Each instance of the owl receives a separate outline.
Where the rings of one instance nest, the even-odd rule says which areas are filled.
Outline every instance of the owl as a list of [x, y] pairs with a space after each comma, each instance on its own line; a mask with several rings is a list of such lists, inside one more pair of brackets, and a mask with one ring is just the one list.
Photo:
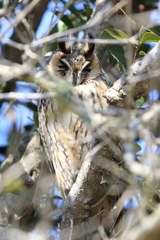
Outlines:
[[[83, 162], [88, 152], [94, 147], [95, 143], [94, 135], [95, 129], [92, 129], [86, 121], [80, 116], [71, 110], [65, 111], [59, 114], [60, 108], [60, 104], [57, 99], [51, 98], [53, 99], [43, 99], [39, 101], [38, 112], [39, 110], [39, 130], [41, 142], [44, 150], [49, 168], [51, 173], [55, 174], [56, 180], [56, 185], [64, 200], [65, 200], [75, 180]], [[48, 70], [53, 74], [53, 81], [59, 79], [67, 82], [71, 88], [71, 91], [76, 98], [81, 102], [86, 102], [95, 109], [107, 109], [107, 104], [105, 94], [110, 85], [107, 75], [102, 68], [98, 58], [94, 53], [95, 45], [91, 43], [69, 45], [67, 42], [60, 42], [58, 45], [58, 49], [53, 55], [48, 66]]]

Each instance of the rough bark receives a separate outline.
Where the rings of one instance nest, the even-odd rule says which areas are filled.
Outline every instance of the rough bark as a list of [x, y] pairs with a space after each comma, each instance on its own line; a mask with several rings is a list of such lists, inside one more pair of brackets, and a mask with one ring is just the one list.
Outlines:
[[[43, 156], [41, 150], [37, 133], [35, 133], [33, 137], [29, 143], [21, 159], [19, 159], [15, 162], [11, 161], [11, 156], [6, 160], [2, 167], [3, 172], [1, 175], [1, 191], [6, 192], [0, 195], [0, 225], [6, 227], [11, 228], [14, 226], [19, 226], [23, 220], [32, 215], [33, 206], [33, 200], [37, 181], [39, 176], [41, 163], [43, 159]], [[14, 192], [9, 192], [9, 186], [14, 183], [19, 178], [19, 185], [17, 185], [17, 188], [20, 188], [20, 192], [18, 195]], [[23, 139], [19, 145], [21, 149], [22, 143], [24, 143]], [[13, 189], [13, 186], [10, 187]]]
[[114, 106], [123, 108], [128, 106], [128, 103], [130, 106], [134, 106], [134, 101], [140, 98], [146, 91], [149, 87], [149, 84], [152, 79], [152, 83], [156, 78], [159, 78], [160, 73], [159, 69], [160, 59], [160, 43], [158, 43], [151, 51], [142, 58], [138, 60], [130, 67], [126, 73], [121, 76], [107, 92], [106, 95], [107, 101], [108, 99], [109, 104], [114, 105]]

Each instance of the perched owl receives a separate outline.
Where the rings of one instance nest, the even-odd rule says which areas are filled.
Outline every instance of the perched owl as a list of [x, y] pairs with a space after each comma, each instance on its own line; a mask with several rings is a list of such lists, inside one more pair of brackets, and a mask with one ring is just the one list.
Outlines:
[[[93, 148], [95, 140], [94, 137], [94, 129], [91, 129], [84, 120], [78, 115], [70, 111], [69, 112], [65, 112], [59, 115], [59, 102], [53, 98], [51, 99], [41, 100], [39, 103], [39, 131], [41, 140], [51, 173], [55, 173], [57, 185], [57, 187], [61, 194], [63, 199], [66, 198], [76, 178], [78, 172], [88, 152]], [[107, 74], [104, 72], [98, 59], [94, 52], [95, 45], [87, 43], [83, 45], [81, 44], [74, 44], [73, 46], [69, 46], [65, 41], [58, 44], [58, 50], [53, 55], [49, 63], [48, 68], [56, 79], [62, 79], [67, 82], [71, 86], [71, 90], [76, 97], [81, 101], [87, 101], [94, 109], [107, 109], [107, 104], [105, 94], [110, 85], [108, 79]]]

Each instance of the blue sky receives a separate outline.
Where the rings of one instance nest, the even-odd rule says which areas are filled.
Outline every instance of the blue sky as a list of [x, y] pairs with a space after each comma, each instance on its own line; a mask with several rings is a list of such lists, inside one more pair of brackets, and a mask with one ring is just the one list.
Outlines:
[[[0, 111], [0, 146], [6, 146], [8, 143], [8, 134], [12, 131], [13, 121], [14, 120], [9, 117], [9, 114], [1, 115], [5, 109], [10, 105], [7, 102], [3, 103], [1, 108]], [[33, 124], [33, 112], [26, 107], [21, 105], [17, 105], [19, 106], [14, 106], [15, 119], [15, 123], [18, 130], [19, 128], [22, 133], [23, 131], [23, 126]], [[45, 32], [49, 23], [50, 23], [53, 13], [52, 15], [52, 10], [54, 6], [54, 2], [52, 2], [48, 4], [48, 8], [45, 13], [43, 17], [40, 25], [36, 33], [36, 38], [40, 38]], [[31, 92], [30, 88], [26, 88], [28, 84], [17, 82], [17, 88], [16, 92]], [[8, 21], [3, 17], [2, 17], [0, 21], [1, 21], [1, 29], [0, 27], [1, 33], [6, 30], [9, 25]], [[5, 34], [5, 38], [10, 38], [13, 32], [13, 29], [11, 29]], [[0, 153], [0, 161], [4, 160], [4, 155], [3, 157]], [[25, 102], [21, 98], [20, 102], [21, 101]]]

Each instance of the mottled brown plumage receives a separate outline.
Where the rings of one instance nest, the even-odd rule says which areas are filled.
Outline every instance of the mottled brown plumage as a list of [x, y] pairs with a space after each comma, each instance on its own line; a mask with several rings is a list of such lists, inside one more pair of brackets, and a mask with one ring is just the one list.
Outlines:
[[[41, 140], [47, 159], [51, 173], [55, 172], [58, 190], [59, 190], [64, 200], [65, 199], [73, 184], [76, 178], [77, 174], [86, 155], [93, 147], [94, 143], [94, 130], [89, 127], [86, 122], [82, 120], [79, 116], [72, 112], [65, 112], [59, 115], [58, 116], [59, 104], [56, 99], [48, 99], [39, 101], [39, 131]], [[76, 44], [71, 47], [66, 43], [59, 43], [59, 50], [53, 55], [48, 67], [49, 71], [54, 75], [56, 79], [62, 79], [66, 81], [71, 85], [71, 89], [74, 95], [81, 101], [88, 101], [95, 109], [107, 109], [107, 103], [105, 98], [105, 94], [109, 86], [108, 78], [106, 74], [103, 70], [97, 57], [94, 53], [94, 44], [86, 44], [84, 45]]]

